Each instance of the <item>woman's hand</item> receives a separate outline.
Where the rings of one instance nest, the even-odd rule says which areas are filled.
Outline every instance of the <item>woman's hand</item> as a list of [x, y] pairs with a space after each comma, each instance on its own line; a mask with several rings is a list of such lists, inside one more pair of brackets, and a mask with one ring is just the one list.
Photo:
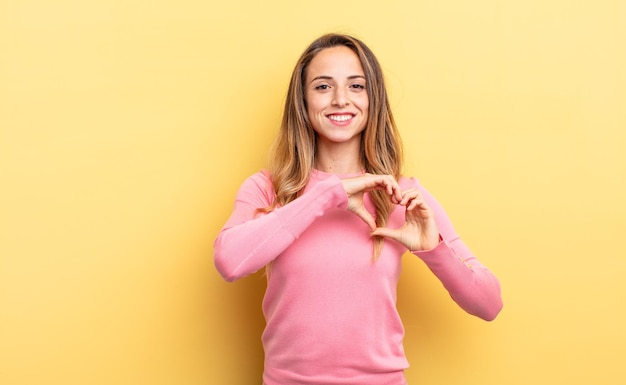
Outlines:
[[375, 221], [371, 214], [365, 207], [363, 203], [363, 198], [364, 192], [375, 190], [385, 190], [390, 197], [391, 202], [395, 204], [399, 204], [403, 198], [400, 187], [395, 179], [389, 175], [383, 175], [365, 174], [357, 177], [342, 179], [341, 181], [348, 196], [348, 204], [347, 209], [361, 218], [373, 231], [377, 229]]
[[376, 228], [372, 233], [373, 236], [380, 236], [393, 239], [403, 244], [411, 251], [422, 250], [430, 250], [437, 246], [440, 240], [439, 233], [434, 217], [433, 213], [424, 200], [422, 195], [419, 190], [414, 188], [403, 191], [401, 200], [397, 203], [406, 207], [405, 222], [400, 228], [394, 229], [383, 227]]

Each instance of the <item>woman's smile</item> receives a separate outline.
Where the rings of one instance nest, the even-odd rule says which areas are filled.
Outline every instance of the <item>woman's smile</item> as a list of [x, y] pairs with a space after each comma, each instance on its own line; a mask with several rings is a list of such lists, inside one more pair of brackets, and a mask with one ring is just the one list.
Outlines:
[[354, 114], [348, 113], [343, 113], [339, 114], [330, 114], [326, 117], [330, 120], [337, 125], [344, 126], [350, 124], [354, 116]]

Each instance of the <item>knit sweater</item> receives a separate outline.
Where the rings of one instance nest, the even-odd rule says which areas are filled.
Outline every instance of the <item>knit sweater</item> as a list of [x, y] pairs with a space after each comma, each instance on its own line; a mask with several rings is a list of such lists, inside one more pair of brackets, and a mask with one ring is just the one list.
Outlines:
[[[250, 274], [270, 264], [267, 288], [263, 302], [266, 325], [262, 339], [265, 352], [264, 385], [405, 385], [403, 370], [408, 367], [402, 344], [404, 330], [396, 308], [396, 288], [406, 247], [392, 239], [385, 239], [380, 257], [373, 259], [373, 244], [368, 225], [346, 209], [348, 200], [340, 179], [351, 175], [333, 175], [314, 170], [302, 195], [293, 201], [266, 214], [256, 210], [269, 206], [275, 197], [269, 174], [260, 172], [248, 178], [239, 189], [232, 214], [214, 242], [214, 255], [216, 268], [228, 282]], [[454, 301], [467, 312], [487, 320], [493, 319], [502, 307], [499, 283], [495, 276], [479, 262], [457, 235], [443, 209], [416, 179], [403, 177], [398, 181], [402, 189], [417, 187], [434, 213], [441, 240], [433, 250], [410, 251], [421, 258], [448, 291]], [[399, 227], [404, 223], [405, 207], [396, 205], [389, 217], [387, 227]], [[367, 209], [374, 214], [374, 207], [366, 192], [364, 200]]]

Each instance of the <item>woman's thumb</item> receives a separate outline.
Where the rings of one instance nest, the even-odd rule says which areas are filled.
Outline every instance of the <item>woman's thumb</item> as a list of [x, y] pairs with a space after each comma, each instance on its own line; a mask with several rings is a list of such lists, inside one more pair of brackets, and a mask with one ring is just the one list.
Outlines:
[[385, 227], [378, 227], [374, 229], [373, 230], [371, 234], [373, 236], [377, 236], [384, 237], [392, 239], [396, 239], [397, 235], [397, 231], [393, 229]]

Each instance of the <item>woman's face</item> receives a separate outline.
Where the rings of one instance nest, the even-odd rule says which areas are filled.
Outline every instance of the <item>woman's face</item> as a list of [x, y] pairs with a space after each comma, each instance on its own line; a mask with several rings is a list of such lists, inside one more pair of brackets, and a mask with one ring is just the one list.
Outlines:
[[366, 80], [364, 72], [358, 57], [350, 48], [343, 46], [337, 46], [321, 50], [310, 62], [306, 72], [305, 86], [305, 94], [308, 116], [313, 128], [318, 135], [318, 142], [337, 143], [344, 143], [354, 141], [360, 141], [360, 136], [367, 123], [369, 100], [366, 87]]

